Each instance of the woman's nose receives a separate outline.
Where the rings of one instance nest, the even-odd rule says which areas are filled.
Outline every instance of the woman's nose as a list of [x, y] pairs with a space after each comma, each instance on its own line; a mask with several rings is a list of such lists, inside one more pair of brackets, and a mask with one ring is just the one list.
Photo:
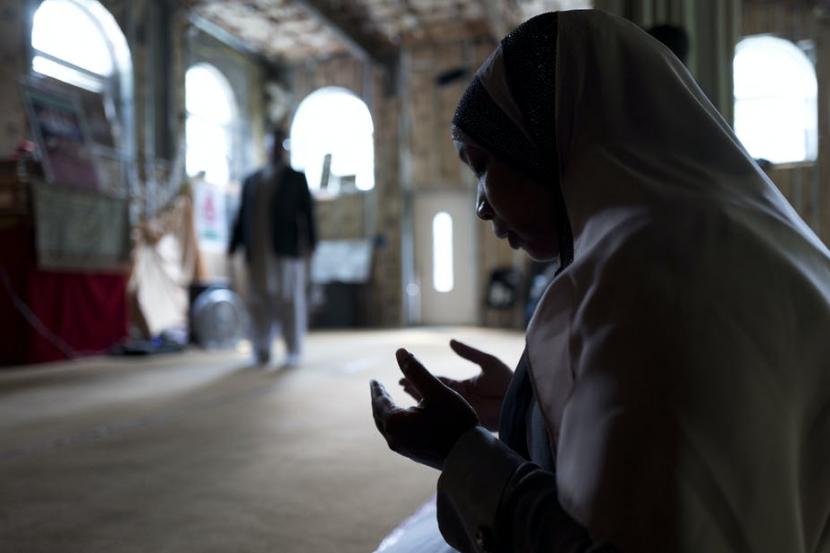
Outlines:
[[489, 220], [493, 219], [494, 213], [489, 203], [484, 199], [479, 199], [476, 208], [476, 213], [477, 217], [483, 220]]

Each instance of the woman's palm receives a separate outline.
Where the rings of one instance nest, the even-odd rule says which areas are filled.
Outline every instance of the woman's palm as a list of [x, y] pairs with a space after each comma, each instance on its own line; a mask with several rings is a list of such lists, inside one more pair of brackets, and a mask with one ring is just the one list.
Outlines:
[[[497, 430], [502, 402], [513, 374], [510, 368], [494, 356], [455, 340], [450, 340], [450, 348], [461, 357], [478, 365], [481, 369], [480, 373], [468, 379], [460, 381], [444, 377], [439, 377], [442, 382], [456, 391], [466, 399], [475, 410], [482, 425], [491, 430]], [[401, 379], [400, 383], [406, 392], [417, 400], [421, 399], [418, 392], [407, 379]]]

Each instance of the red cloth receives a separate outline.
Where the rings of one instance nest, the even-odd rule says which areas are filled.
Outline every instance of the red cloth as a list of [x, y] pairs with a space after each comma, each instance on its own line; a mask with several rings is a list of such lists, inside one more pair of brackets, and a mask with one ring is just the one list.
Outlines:
[[[127, 335], [128, 323], [126, 295], [127, 275], [115, 273], [79, 273], [44, 271], [36, 269], [31, 231], [18, 227], [0, 231], [0, 241], [10, 247], [4, 246], [0, 261], [9, 278], [14, 292], [28, 307], [50, 332], [58, 337], [77, 354], [87, 354], [105, 351]], [[66, 359], [66, 355], [34, 329], [20, 314], [11, 301], [4, 286], [0, 286], [0, 329], [7, 343], [0, 347], [0, 364], [36, 363]]]
[[7, 287], [11, 287], [11, 293], [26, 300], [26, 277], [34, 266], [33, 233], [32, 228], [22, 223], [17, 225], [0, 227], [0, 269], [3, 273], [0, 277], [0, 324], [0, 365], [17, 365], [25, 362], [29, 339], [30, 327], [14, 306]]
[[[31, 309], [49, 330], [61, 338], [78, 355], [104, 352], [127, 335], [126, 276], [119, 274], [97, 274], [33, 271], [28, 282]], [[39, 334], [33, 333], [26, 361], [33, 363], [58, 360], [66, 357], [63, 352]]]

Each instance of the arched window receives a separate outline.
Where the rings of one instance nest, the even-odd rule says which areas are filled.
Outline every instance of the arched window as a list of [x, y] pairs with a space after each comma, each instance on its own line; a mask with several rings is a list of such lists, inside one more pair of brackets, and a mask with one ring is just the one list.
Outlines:
[[734, 60], [735, 131], [738, 137], [751, 155], [756, 158], [763, 158], [775, 163], [814, 161], [817, 155], [817, 83], [815, 69], [809, 58], [793, 42], [770, 36], [756, 36], [743, 39], [738, 43]]
[[96, 144], [113, 147], [112, 140], [120, 135], [123, 139], [120, 144], [123, 152], [129, 155], [132, 118], [131, 108], [132, 64], [127, 42], [112, 14], [96, 0], [43, 0], [33, 15], [31, 39], [32, 51], [32, 73], [67, 83], [84, 90], [80, 95]]
[[[294, 170], [304, 170], [311, 189], [320, 189], [326, 163], [329, 167], [326, 176], [326, 182], [321, 185], [334, 191], [345, 189], [352, 180], [358, 190], [371, 190], [374, 186], [374, 153], [372, 117], [365, 103], [347, 89], [336, 87], [327, 87], [318, 90], [307, 96], [299, 106], [293, 120], [290, 133], [290, 144], [291, 164]], [[331, 156], [327, 164], [326, 155]]]
[[186, 128], [186, 168], [188, 175], [193, 176], [203, 172], [205, 180], [213, 184], [226, 185], [230, 181], [234, 147], [235, 128], [237, 117], [237, 107], [234, 95], [229, 82], [219, 70], [213, 66], [205, 63], [200, 63], [188, 68], [185, 79], [185, 100], [187, 113]]
[[118, 72], [130, 70], [129, 50], [125, 39], [113, 17], [100, 3], [94, 0], [43, 0], [34, 15], [32, 30], [32, 45], [34, 53], [31, 66], [34, 72], [95, 91], [111, 91], [113, 78], [118, 77]]

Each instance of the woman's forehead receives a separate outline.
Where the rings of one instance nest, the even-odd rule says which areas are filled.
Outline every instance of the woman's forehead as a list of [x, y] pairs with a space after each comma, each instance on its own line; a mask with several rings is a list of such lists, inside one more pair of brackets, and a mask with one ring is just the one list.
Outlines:
[[457, 150], [466, 149], [474, 149], [483, 150], [484, 148], [457, 126], [453, 126], [452, 133], [452, 140]]

